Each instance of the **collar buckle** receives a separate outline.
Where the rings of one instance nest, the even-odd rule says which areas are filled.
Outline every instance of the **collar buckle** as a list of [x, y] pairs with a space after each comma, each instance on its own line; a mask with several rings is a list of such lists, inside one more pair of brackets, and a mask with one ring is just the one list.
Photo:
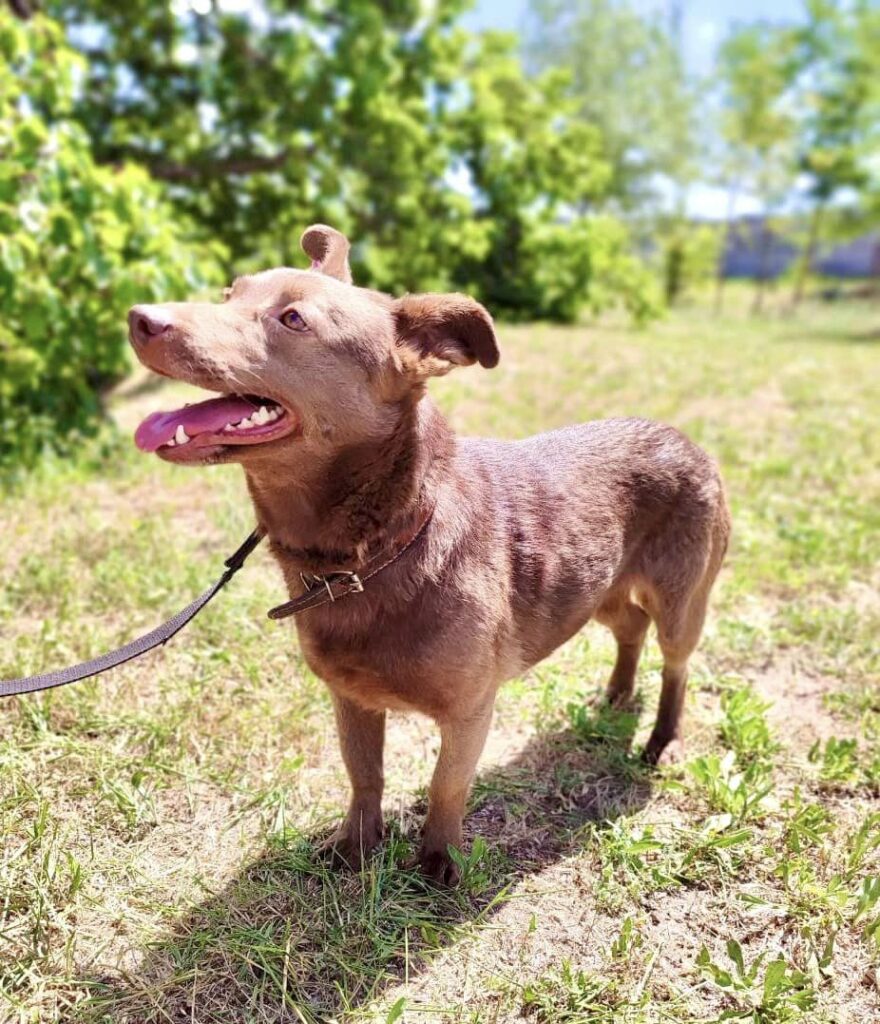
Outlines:
[[[363, 581], [357, 573], [352, 571], [339, 571], [323, 574], [314, 574], [300, 573], [300, 578], [307, 594], [311, 594], [323, 588], [326, 592], [329, 600], [334, 603], [339, 597], [364, 592], [364, 586]], [[334, 593], [334, 586], [343, 586], [347, 588], [341, 593]]]

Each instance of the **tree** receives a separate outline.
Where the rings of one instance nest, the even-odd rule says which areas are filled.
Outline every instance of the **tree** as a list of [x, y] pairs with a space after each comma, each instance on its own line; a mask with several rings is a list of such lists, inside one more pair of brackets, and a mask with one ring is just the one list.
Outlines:
[[[796, 122], [790, 92], [793, 77], [796, 71], [794, 33], [787, 29], [761, 23], [738, 28], [729, 35], [719, 51], [718, 65], [721, 96], [721, 134], [725, 148], [725, 160], [728, 188], [727, 241], [731, 238], [737, 198], [741, 192], [747, 191], [761, 198], [767, 216], [778, 205], [791, 187]], [[765, 253], [760, 252], [753, 312], [761, 311], [766, 281], [763, 263]], [[715, 309], [720, 312], [723, 292], [723, 271], [719, 261]], [[761, 230], [758, 238], [767, 239], [770, 232]]]
[[228, 246], [234, 269], [296, 261], [301, 225], [317, 219], [332, 222], [358, 239], [370, 238], [376, 247], [355, 249], [355, 264], [362, 280], [380, 287], [442, 287], [456, 247], [480, 250], [468, 227], [468, 204], [443, 181], [453, 161], [443, 127], [432, 114], [435, 102], [456, 86], [457, 56], [465, 38], [452, 28], [465, 0], [439, 0], [424, 17], [416, 0], [352, 0], [335, 6], [316, 0], [238, 4], [181, 0], [159, 4], [144, 0], [121, 4], [105, 0], [48, 0], [47, 9], [62, 21], [88, 61], [87, 78], [74, 112], [89, 133], [100, 161], [134, 160], [167, 185], [176, 204]]
[[[314, 220], [330, 221], [352, 237], [357, 281], [386, 290], [443, 289], [471, 281], [478, 295], [507, 315], [573, 317], [581, 306], [611, 292], [591, 285], [597, 266], [628, 281], [631, 307], [647, 312], [651, 298], [636, 295], [640, 278], [623, 227], [614, 221], [570, 226], [571, 245], [565, 244], [573, 204], [596, 199], [607, 186], [607, 162], [591, 128], [575, 124], [561, 108], [561, 87], [554, 76], [533, 82], [524, 75], [509, 40], [475, 39], [455, 24], [467, 0], [351, 0], [331, 6], [323, 0], [268, 0], [244, 7], [229, 0], [177, 0], [167, 5], [138, 0], [122, 5], [104, 0], [46, 0], [90, 63], [75, 110], [102, 162], [135, 160], [166, 185], [168, 196], [211, 237], [223, 240], [230, 253], [230, 271], [297, 261], [300, 226]], [[618, 236], [612, 261], [607, 238], [600, 240], [608, 259], [592, 261], [589, 244], [601, 232]], [[557, 258], [558, 277], [549, 282], [544, 257]], [[549, 290], [565, 280], [565, 296], [549, 297]]]
[[658, 17], [647, 16], [626, 0], [531, 0], [525, 50], [532, 71], [563, 67], [570, 75], [569, 95], [582, 122], [598, 131], [602, 154], [611, 166], [611, 177], [604, 191], [581, 208], [623, 214], [643, 251], [655, 253], [662, 262], [660, 274], [667, 303], [674, 304], [688, 283], [683, 276], [697, 265], [692, 255], [705, 249], [703, 233], [693, 230], [686, 214], [687, 192], [697, 173], [700, 145], [696, 128], [697, 93], [687, 74], [680, 52], [676, 16], [669, 25]]
[[646, 17], [623, 0], [531, 0], [526, 52], [531, 69], [566, 68], [571, 74], [570, 91], [584, 122], [597, 128], [613, 171], [606, 199], [628, 211], [639, 210], [655, 193], [659, 175], [677, 184], [685, 183], [693, 174], [697, 143], [694, 121], [695, 97], [676, 44], [660, 20]]
[[531, 79], [524, 76], [510, 36], [489, 34], [467, 56], [464, 69], [470, 102], [460, 107], [453, 103], [445, 115], [476, 196], [475, 224], [486, 232], [487, 252], [479, 259], [463, 260], [456, 283], [481, 296], [493, 310], [514, 318], [546, 318], [571, 322], [585, 302], [597, 310], [621, 300], [639, 320], [656, 312], [657, 299], [648, 272], [630, 252], [630, 239], [623, 225], [611, 217], [585, 216], [581, 213], [605, 199], [613, 171], [602, 155], [603, 141], [598, 130], [580, 120], [576, 103], [567, 97], [568, 75], [552, 71]]
[[182, 297], [218, 275], [220, 252], [216, 246], [191, 245], [179, 216], [161, 197], [160, 190], [143, 169], [127, 164], [105, 169], [96, 165], [84, 130], [67, 118], [83, 62], [65, 44], [59, 26], [39, 16], [25, 25], [0, 8], [0, 281], [0, 466], [30, 465], [46, 447], [64, 449], [72, 431], [89, 431], [100, 417], [102, 393], [126, 371], [125, 312], [133, 302]]
[[803, 252], [796, 275], [792, 302], [796, 307], [804, 293], [806, 281], [821, 240], [824, 214], [830, 202], [846, 189], [863, 190], [871, 179], [870, 161], [875, 158], [880, 139], [880, 9], [873, 0], [859, 0], [845, 4], [836, 0], [807, 0], [807, 24], [795, 30], [796, 58], [796, 91], [804, 114], [799, 124], [798, 169], [808, 180], [807, 193], [811, 208]]

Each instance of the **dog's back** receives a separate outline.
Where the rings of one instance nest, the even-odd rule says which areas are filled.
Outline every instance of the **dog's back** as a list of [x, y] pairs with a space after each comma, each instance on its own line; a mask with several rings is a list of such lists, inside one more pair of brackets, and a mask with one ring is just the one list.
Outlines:
[[507, 674], [513, 675], [546, 656], [605, 606], [625, 592], [650, 605], [660, 590], [671, 596], [688, 593], [723, 554], [730, 526], [723, 489], [715, 462], [701, 449], [672, 427], [641, 419], [611, 419], [577, 425], [514, 442], [462, 438], [456, 460], [456, 502], [471, 511], [479, 540], [472, 548], [479, 565], [472, 570], [509, 580], [509, 637], [520, 649], [519, 665], [511, 661]]

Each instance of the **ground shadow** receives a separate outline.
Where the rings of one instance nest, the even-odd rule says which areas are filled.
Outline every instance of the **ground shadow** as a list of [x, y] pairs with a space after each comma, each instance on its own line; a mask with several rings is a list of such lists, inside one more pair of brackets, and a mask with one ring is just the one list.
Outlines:
[[787, 343], [810, 342], [834, 343], [852, 345], [871, 345], [880, 343], [880, 329], [850, 330], [838, 329], [822, 326], [811, 326], [806, 324], [798, 329], [787, 332], [780, 337], [780, 341]]
[[462, 886], [454, 892], [435, 889], [401, 865], [417, 835], [424, 805], [417, 801], [399, 813], [384, 847], [361, 875], [331, 872], [312, 852], [324, 835], [283, 832], [225, 888], [195, 908], [147, 956], [134, 977], [84, 979], [93, 996], [79, 1006], [76, 1021], [121, 1024], [191, 1021], [207, 1024], [244, 1021], [324, 1022], [369, 1003], [406, 974], [411, 977], [430, 960], [431, 952], [455, 942], [463, 927], [488, 921], [516, 882], [579, 850], [591, 839], [590, 823], [607, 823], [644, 805], [651, 791], [651, 775], [631, 749], [638, 714], [577, 708], [570, 712], [568, 727], [537, 734], [511, 762], [479, 774], [466, 826], [471, 854], [466, 864]]

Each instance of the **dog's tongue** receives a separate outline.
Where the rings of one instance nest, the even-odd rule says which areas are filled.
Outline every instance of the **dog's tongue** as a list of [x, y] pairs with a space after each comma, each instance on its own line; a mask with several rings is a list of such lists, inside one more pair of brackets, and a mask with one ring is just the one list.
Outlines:
[[228, 423], [235, 423], [251, 416], [257, 406], [247, 399], [234, 396], [229, 396], [208, 400], [169, 412], [156, 412], [147, 417], [136, 430], [135, 441], [138, 448], [145, 452], [153, 452], [173, 438], [181, 425], [188, 436], [195, 440], [199, 435], [220, 433]]

